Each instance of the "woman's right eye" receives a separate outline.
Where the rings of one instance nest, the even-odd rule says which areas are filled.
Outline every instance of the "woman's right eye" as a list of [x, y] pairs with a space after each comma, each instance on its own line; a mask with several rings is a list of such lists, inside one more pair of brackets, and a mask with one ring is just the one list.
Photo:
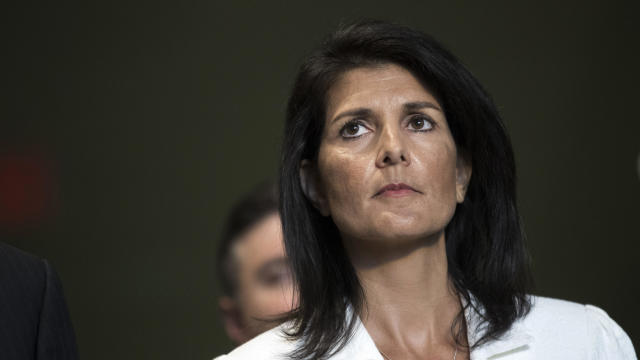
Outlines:
[[344, 125], [340, 131], [340, 135], [345, 138], [355, 138], [360, 136], [370, 131], [364, 125], [357, 121], [350, 121]]

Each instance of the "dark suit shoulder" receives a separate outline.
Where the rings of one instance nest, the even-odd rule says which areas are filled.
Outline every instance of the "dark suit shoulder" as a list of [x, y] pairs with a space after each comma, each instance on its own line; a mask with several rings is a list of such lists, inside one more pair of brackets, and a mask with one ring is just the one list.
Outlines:
[[[0, 297], [4, 303], [8, 302], [20, 306], [27, 307], [33, 304], [39, 310], [44, 289], [46, 284], [47, 270], [45, 261], [37, 257], [9, 245], [0, 242]], [[38, 299], [33, 303], [28, 301], [25, 303], [24, 299]]]
[[55, 271], [46, 260], [42, 259], [11, 246], [0, 242], [0, 312], [0, 360], [74, 360], [78, 358], [74, 332], [64, 297], [62, 285]]
[[13, 270], [14, 271], [26, 268], [35, 268], [42, 272], [44, 277], [45, 266], [43, 259], [0, 241], [0, 272], [5, 270], [9, 271]]
[[0, 309], [0, 358], [6, 359], [31, 358], [35, 352], [41, 310], [47, 282], [47, 274], [46, 263], [41, 259], [4, 243], [0, 243], [0, 301], [3, 305]]

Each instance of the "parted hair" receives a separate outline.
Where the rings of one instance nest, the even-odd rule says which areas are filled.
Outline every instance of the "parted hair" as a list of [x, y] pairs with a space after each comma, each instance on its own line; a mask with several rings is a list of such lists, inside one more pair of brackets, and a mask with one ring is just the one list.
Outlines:
[[367, 20], [342, 26], [325, 40], [301, 65], [288, 102], [281, 160], [279, 188], [281, 213], [286, 251], [291, 263], [299, 297], [299, 306], [289, 314], [294, 326], [286, 333], [301, 344], [290, 355], [292, 359], [320, 359], [328, 357], [343, 347], [352, 335], [358, 314], [366, 304], [361, 285], [343, 245], [340, 233], [331, 218], [322, 216], [304, 195], [299, 171], [302, 160], [316, 161], [323, 130], [328, 91], [340, 76], [351, 69], [392, 64], [405, 68], [434, 95], [442, 107], [459, 154], [470, 163], [473, 170], [464, 202], [458, 204], [453, 217], [445, 229], [447, 261], [450, 279], [465, 306], [450, 326], [457, 343], [464, 344], [464, 310], [474, 311], [482, 320], [475, 332], [480, 334], [475, 343], [468, 344], [471, 348], [502, 336], [517, 319], [526, 315], [531, 306], [527, 296], [531, 283], [529, 262], [516, 203], [516, 183], [514, 155], [505, 127], [491, 98], [478, 81], [451, 53], [430, 36], [411, 28], [386, 22]]

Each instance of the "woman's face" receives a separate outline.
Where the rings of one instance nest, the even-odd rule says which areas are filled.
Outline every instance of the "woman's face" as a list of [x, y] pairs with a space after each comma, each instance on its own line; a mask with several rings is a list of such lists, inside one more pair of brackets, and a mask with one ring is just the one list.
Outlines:
[[344, 73], [328, 92], [325, 126], [316, 163], [302, 162], [301, 173], [306, 194], [323, 215], [331, 216], [345, 240], [360, 240], [373, 241], [383, 246], [399, 242], [426, 239], [441, 234], [453, 215], [457, 202], [462, 202], [471, 170], [459, 157], [441, 105], [408, 71], [398, 65], [391, 65], [357, 68]]

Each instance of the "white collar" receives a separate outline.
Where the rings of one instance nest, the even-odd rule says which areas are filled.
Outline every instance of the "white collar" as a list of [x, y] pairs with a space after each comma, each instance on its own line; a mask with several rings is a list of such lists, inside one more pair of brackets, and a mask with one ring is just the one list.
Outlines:
[[[471, 354], [471, 360], [478, 360], [493, 359], [500, 356], [528, 350], [534, 340], [529, 331], [521, 319], [513, 324], [510, 330], [498, 339], [484, 343], [473, 350]], [[358, 316], [357, 318], [352, 337], [345, 346], [345, 347], [331, 357], [332, 360], [384, 360], [371, 337]], [[482, 329], [478, 329], [477, 326], [481, 322], [481, 317], [470, 306], [465, 309], [465, 316], [467, 324], [469, 342], [474, 343], [481, 336]], [[347, 310], [347, 319], [349, 319], [352, 309], [350, 305]], [[472, 302], [479, 308], [479, 304], [473, 297]]]
[[[504, 355], [528, 350], [534, 341], [534, 337], [531, 335], [531, 331], [526, 327], [522, 319], [519, 319], [513, 323], [510, 329], [498, 339], [486, 342], [473, 350], [471, 354], [471, 360], [477, 360], [492, 359]], [[477, 327], [481, 322], [481, 315], [476, 312], [472, 306], [467, 306], [465, 310], [465, 317], [467, 324], [467, 334], [469, 343], [473, 344], [479, 339], [485, 327]], [[471, 301], [479, 311], [483, 311], [481, 304], [472, 296]], [[463, 306], [465, 304], [463, 299]]]

